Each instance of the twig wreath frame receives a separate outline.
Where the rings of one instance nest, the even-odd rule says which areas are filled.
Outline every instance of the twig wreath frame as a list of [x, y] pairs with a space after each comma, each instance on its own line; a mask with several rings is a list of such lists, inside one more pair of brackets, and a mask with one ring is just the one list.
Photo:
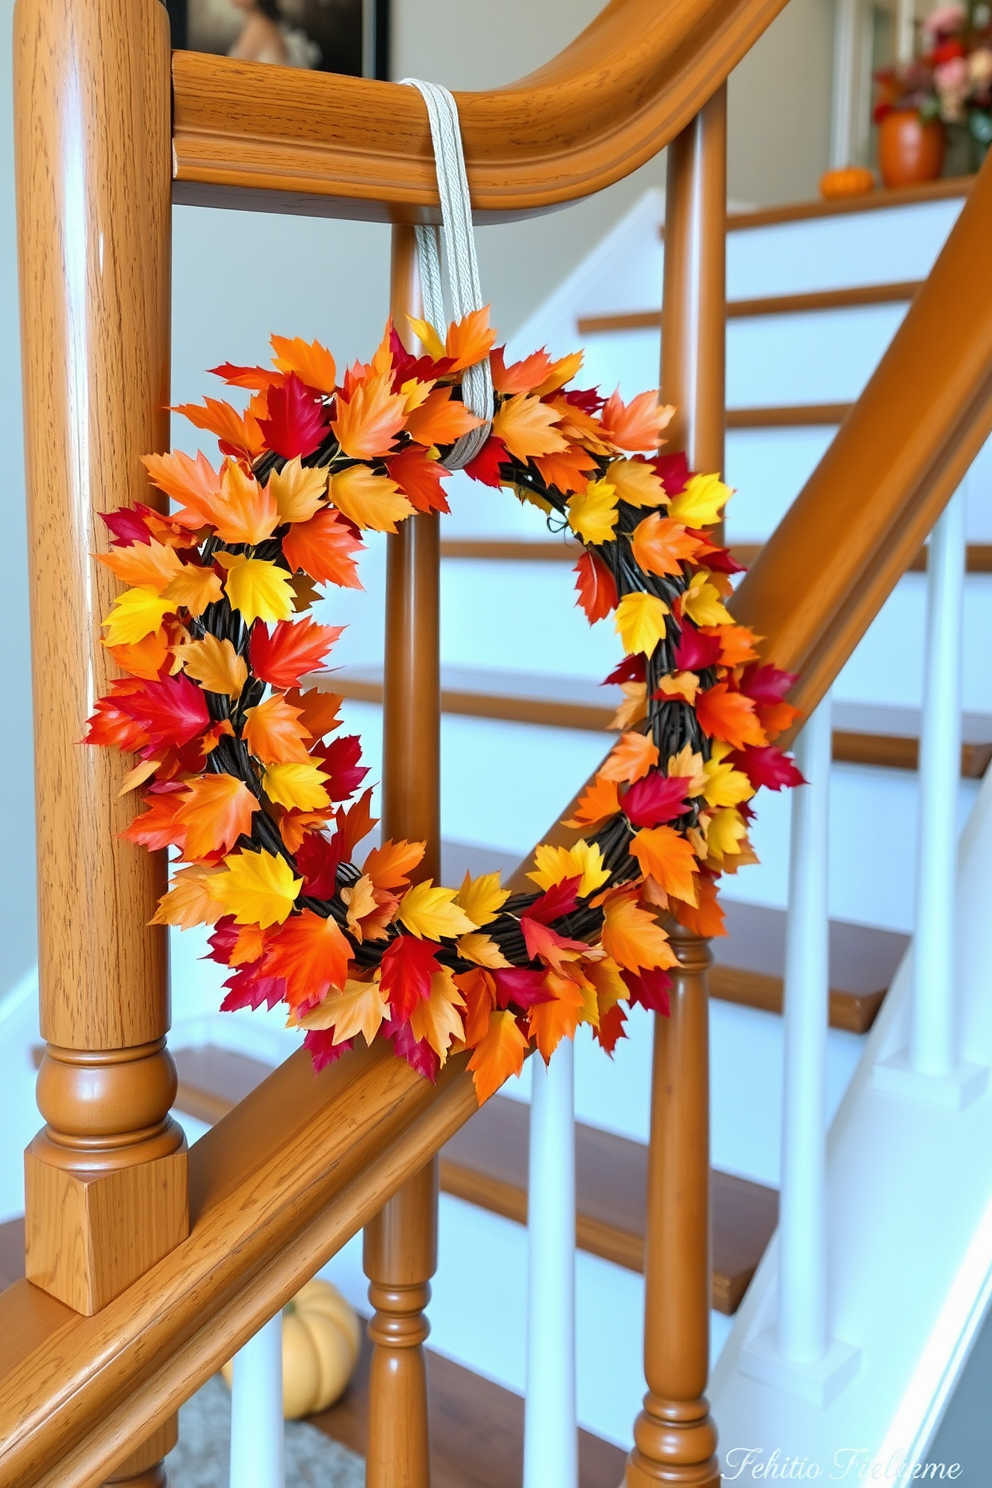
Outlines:
[[[177, 410], [219, 440], [221, 464], [175, 452], [145, 457], [150, 481], [173, 502], [167, 514], [142, 503], [104, 514], [112, 544], [98, 560], [127, 585], [104, 622], [106, 646], [123, 674], [97, 704], [85, 740], [137, 756], [123, 789], [140, 790], [145, 808], [123, 835], [145, 849], [173, 848], [181, 859], [152, 923], [212, 927], [211, 956], [229, 969], [224, 1009], [285, 1004], [319, 1068], [364, 1039], [384, 1038], [418, 1072], [432, 1079], [453, 1050], [467, 1047], [480, 1101], [495, 1090], [535, 1045], [545, 1059], [583, 1023], [609, 1053], [622, 1035], [628, 1003], [666, 1013], [673, 953], [663, 915], [702, 935], [722, 934], [718, 876], [755, 859], [746, 835], [754, 791], [800, 783], [796, 765], [771, 742], [796, 716], [784, 697], [794, 678], [758, 661], [754, 635], [724, 607], [738, 563], [710, 534], [730, 493], [716, 473], [691, 473], [682, 453], [656, 454], [673, 411], [647, 391], [629, 402], [572, 386], [582, 354], [554, 361], [543, 350], [508, 367], [482, 309], [450, 325], [443, 345], [430, 324], [412, 322], [425, 354], [409, 354], [391, 324], [370, 363], [349, 367], [341, 381], [325, 347], [273, 336], [273, 366], [215, 368], [228, 385], [250, 393], [244, 412], [216, 398]], [[608, 679], [626, 694], [613, 725], [621, 735], [568, 823], [582, 834], [571, 847], [539, 845], [530, 873], [536, 892], [510, 894], [491, 873], [452, 887], [412, 881], [425, 844], [391, 840], [352, 861], [373, 823], [358, 737], [338, 734], [340, 698], [303, 686], [341, 633], [309, 615], [324, 586], [360, 587], [356, 560], [365, 530], [393, 532], [416, 512], [446, 512], [444, 453], [481, 422], [462, 403], [463, 373], [489, 353], [495, 390], [491, 433], [466, 472], [543, 509], [551, 529], [572, 532], [584, 549], [575, 567], [578, 601], [591, 623], [612, 615], [627, 655]]]

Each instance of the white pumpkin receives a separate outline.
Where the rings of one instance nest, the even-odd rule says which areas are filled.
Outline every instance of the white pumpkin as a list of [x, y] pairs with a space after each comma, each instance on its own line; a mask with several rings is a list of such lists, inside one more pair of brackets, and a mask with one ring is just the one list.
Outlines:
[[[361, 1325], [357, 1315], [337, 1289], [330, 1283], [317, 1279], [304, 1285], [282, 1312], [283, 1410], [285, 1419], [296, 1419], [325, 1410], [340, 1397], [350, 1380], [358, 1359], [361, 1343]], [[221, 1370], [229, 1388], [232, 1381], [233, 1367], [230, 1361]]]

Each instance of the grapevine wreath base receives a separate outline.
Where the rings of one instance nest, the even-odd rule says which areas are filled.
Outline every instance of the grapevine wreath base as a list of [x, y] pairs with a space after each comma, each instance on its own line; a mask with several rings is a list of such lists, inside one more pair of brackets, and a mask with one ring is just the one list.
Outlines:
[[[802, 780], [793, 762], [770, 743], [796, 716], [784, 697], [793, 678], [758, 661], [753, 635], [724, 608], [738, 563], [707, 535], [730, 493], [715, 474], [689, 472], [682, 453], [655, 454], [672, 412], [647, 391], [630, 402], [571, 387], [581, 354], [554, 361], [543, 351], [507, 367], [483, 309], [450, 326], [444, 344], [428, 324], [412, 322], [426, 352], [410, 355], [391, 325], [370, 363], [337, 374], [332, 356], [319, 344], [273, 337], [273, 368], [220, 366], [218, 376], [250, 394], [245, 411], [211, 397], [178, 411], [219, 439], [221, 466], [178, 452], [145, 457], [151, 482], [173, 500], [169, 515], [141, 503], [103, 515], [113, 541], [99, 561], [128, 586], [114, 601], [103, 641], [122, 672], [89, 721], [86, 741], [137, 756], [124, 788], [143, 792], [144, 808], [123, 836], [150, 850], [173, 847], [182, 859], [153, 923], [212, 926], [211, 957], [229, 968], [224, 1009], [286, 1004], [319, 1069], [364, 1039], [385, 1038], [413, 1068], [432, 1079], [453, 1049], [467, 1047], [480, 1101], [520, 1068], [530, 1044], [545, 1057], [583, 1022], [608, 1052], [622, 1035], [627, 1003], [666, 1013], [673, 953], [660, 911], [700, 935], [722, 934], [717, 877], [754, 859], [747, 838], [750, 798], [761, 784], [777, 789]], [[613, 724], [621, 735], [568, 823], [582, 833], [571, 847], [539, 845], [529, 874], [536, 891], [510, 895], [494, 873], [466, 879], [459, 889], [413, 882], [425, 844], [392, 840], [352, 861], [373, 823], [358, 737], [338, 735], [340, 698], [301, 686], [341, 633], [308, 615], [323, 586], [360, 587], [355, 558], [364, 529], [391, 532], [415, 512], [446, 512], [444, 452], [479, 422], [461, 402], [462, 373], [490, 353], [496, 400], [491, 432], [467, 474], [543, 509], [553, 530], [569, 529], [585, 548], [576, 565], [577, 599], [591, 623], [612, 614], [627, 655], [608, 679], [626, 694]]]

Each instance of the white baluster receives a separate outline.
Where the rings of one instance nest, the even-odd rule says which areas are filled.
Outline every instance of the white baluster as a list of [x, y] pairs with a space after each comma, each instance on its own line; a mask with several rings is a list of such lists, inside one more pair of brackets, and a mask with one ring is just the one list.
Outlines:
[[282, 1348], [282, 1310], [263, 1326], [235, 1356], [233, 1363], [230, 1471], [230, 1488], [284, 1488], [284, 1438]]
[[829, 1002], [828, 928], [829, 782], [831, 759], [831, 721], [829, 696], [811, 717], [797, 740], [796, 761], [808, 783], [794, 791], [784, 986], [784, 1080], [779, 1242], [779, 1296], [778, 1347], [782, 1357], [801, 1364], [823, 1359], [827, 1345], [825, 1214], [826, 1063]]
[[577, 1488], [578, 1476], [575, 1367], [575, 1216], [574, 1049], [571, 1040], [563, 1039], [546, 1068], [540, 1055], [533, 1056], [528, 1197], [529, 1257], [524, 1463], [523, 1488]]
[[797, 740], [796, 760], [808, 784], [793, 791], [789, 890], [784, 987], [784, 1069], [778, 1272], [778, 1326], [749, 1341], [741, 1355], [741, 1370], [822, 1406], [856, 1375], [861, 1351], [830, 1335], [828, 1308], [826, 1176], [826, 1070], [829, 1006], [828, 906], [829, 806], [832, 731], [829, 695], [812, 715]]
[[963, 598], [966, 563], [965, 492], [963, 487], [954, 495], [932, 531], [928, 554], [927, 625], [919, 763], [919, 821], [913, 961], [912, 1011], [908, 1050], [875, 1068], [875, 1081], [883, 1088], [954, 1107], [961, 1107], [986, 1087], [987, 1071], [958, 1061], [955, 1020], [956, 954], [956, 884], [961, 753]]

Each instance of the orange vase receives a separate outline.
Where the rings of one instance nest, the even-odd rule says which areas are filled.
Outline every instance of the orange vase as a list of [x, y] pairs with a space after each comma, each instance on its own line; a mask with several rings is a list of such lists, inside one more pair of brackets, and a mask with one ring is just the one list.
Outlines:
[[939, 178], [942, 169], [946, 143], [944, 127], [940, 120], [923, 121], [916, 110], [892, 110], [881, 120], [878, 129], [878, 154], [879, 166], [884, 185], [891, 189], [921, 184]]

